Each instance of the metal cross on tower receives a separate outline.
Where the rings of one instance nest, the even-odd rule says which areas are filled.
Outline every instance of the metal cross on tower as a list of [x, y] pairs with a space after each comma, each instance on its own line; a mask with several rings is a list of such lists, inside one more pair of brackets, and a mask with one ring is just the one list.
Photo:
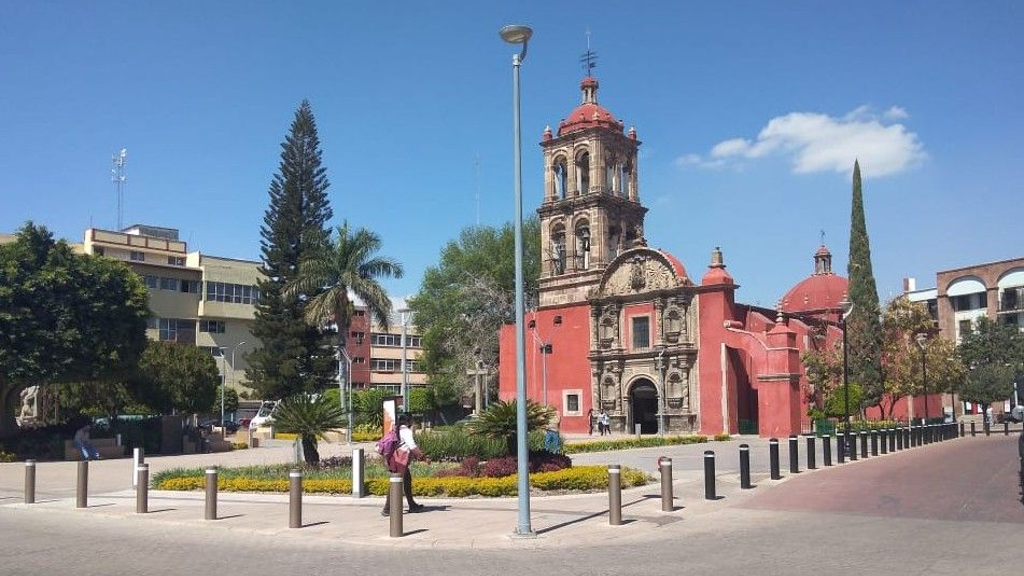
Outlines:
[[590, 76], [594, 67], [596, 67], [597, 53], [591, 50], [590, 41], [591, 32], [590, 32], [589, 27], [586, 32], [587, 38], [587, 50], [580, 58], [580, 62], [584, 70], [585, 76]]

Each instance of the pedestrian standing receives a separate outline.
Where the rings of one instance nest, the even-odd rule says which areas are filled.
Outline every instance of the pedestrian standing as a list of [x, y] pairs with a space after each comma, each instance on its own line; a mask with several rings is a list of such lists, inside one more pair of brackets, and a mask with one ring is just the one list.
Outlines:
[[610, 434], [610, 419], [606, 411], [602, 409], [599, 416], [599, 421], [600, 433], [602, 437], [606, 434]]
[[555, 409], [545, 428], [544, 449], [557, 454], [560, 450], [560, 417], [556, 408]]
[[587, 419], [588, 417], [588, 435], [592, 436], [594, 430], [595, 416], [592, 408], [588, 410]]

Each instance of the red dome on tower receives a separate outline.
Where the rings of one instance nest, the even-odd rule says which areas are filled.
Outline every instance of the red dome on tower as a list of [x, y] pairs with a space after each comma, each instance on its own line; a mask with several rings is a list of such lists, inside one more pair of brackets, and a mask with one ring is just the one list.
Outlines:
[[562, 136], [569, 133], [593, 127], [601, 127], [623, 131], [623, 124], [612, 115], [609, 111], [598, 104], [596, 95], [599, 84], [595, 78], [588, 76], [581, 81], [581, 89], [583, 96], [583, 102], [569, 114], [559, 125], [558, 136]]
[[832, 272], [830, 251], [823, 244], [816, 252], [814, 257], [815, 265], [815, 273], [799, 282], [784, 295], [782, 302], [782, 311], [812, 314], [837, 313], [841, 310], [839, 304], [848, 293], [848, 279]]

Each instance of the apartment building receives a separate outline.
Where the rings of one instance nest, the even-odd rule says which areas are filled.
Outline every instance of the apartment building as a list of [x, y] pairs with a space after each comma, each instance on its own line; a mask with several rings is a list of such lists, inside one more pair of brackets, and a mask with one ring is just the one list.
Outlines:
[[245, 354], [258, 346], [250, 331], [260, 293], [256, 286], [259, 275], [259, 262], [207, 255], [197, 251], [189, 252], [187, 243], [181, 240], [176, 229], [144, 225], [134, 225], [119, 232], [92, 228], [86, 230], [81, 250], [87, 254], [99, 255], [123, 261], [143, 278], [149, 293], [149, 305], [152, 313], [147, 326], [147, 336], [153, 340], [167, 341], [198, 346], [214, 356], [228, 386], [241, 390], [247, 383]]
[[[369, 322], [370, 330], [368, 345], [368, 387], [388, 390], [396, 394], [400, 394], [403, 377], [402, 367], [403, 351], [405, 356], [405, 370], [410, 388], [426, 386], [427, 380], [421, 364], [421, 358], [423, 353], [422, 340], [410, 313], [394, 312], [388, 326], [384, 327], [374, 321]], [[405, 338], [403, 347], [403, 319], [405, 323]]]

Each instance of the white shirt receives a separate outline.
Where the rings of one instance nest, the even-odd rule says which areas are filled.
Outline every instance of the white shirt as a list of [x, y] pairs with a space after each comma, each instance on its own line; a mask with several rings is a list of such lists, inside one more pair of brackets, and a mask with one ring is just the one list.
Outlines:
[[418, 447], [414, 439], [413, 431], [408, 426], [402, 425], [399, 430], [399, 436], [400, 444], [410, 451], [418, 449]]

